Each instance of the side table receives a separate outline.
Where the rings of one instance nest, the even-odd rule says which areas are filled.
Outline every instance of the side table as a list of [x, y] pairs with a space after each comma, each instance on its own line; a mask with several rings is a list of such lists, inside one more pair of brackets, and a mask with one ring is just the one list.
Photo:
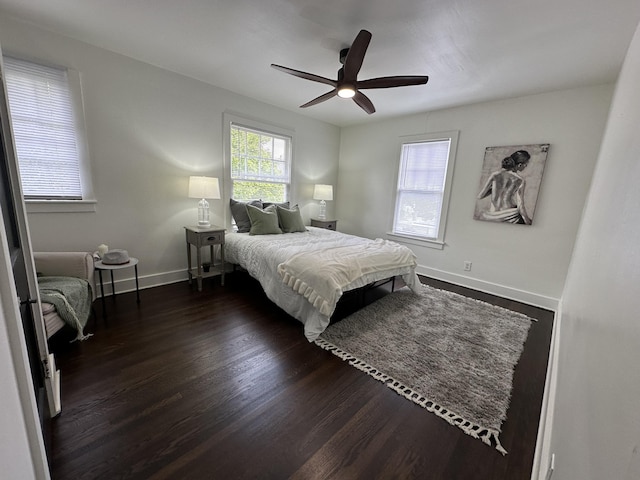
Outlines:
[[102, 274], [103, 270], [109, 271], [111, 276], [112, 296], [116, 296], [114, 281], [114, 271], [133, 267], [135, 271], [136, 295], [137, 303], [140, 303], [139, 290], [138, 271], [137, 267], [139, 260], [134, 257], [130, 257], [129, 262], [122, 264], [105, 264], [100, 260], [95, 262], [94, 265], [99, 274], [103, 311], [105, 308], [105, 299]]
[[337, 220], [332, 220], [316, 219], [312, 218], [311, 221], [311, 226], [316, 227], [323, 228], [335, 231], [337, 226]]
[[[202, 291], [202, 279], [217, 275], [221, 275], [221, 285], [224, 286], [225, 266], [224, 254], [225, 234], [225, 228], [213, 225], [209, 227], [203, 227], [193, 226], [185, 227], [187, 248], [188, 270], [189, 283], [192, 283], [193, 277], [197, 278], [198, 291]], [[203, 270], [201, 248], [209, 245], [210, 251], [211, 264], [208, 272]], [[216, 266], [214, 262], [215, 261], [214, 248], [215, 244], [220, 246], [220, 264]], [[192, 245], [196, 250], [196, 267], [192, 267]]]

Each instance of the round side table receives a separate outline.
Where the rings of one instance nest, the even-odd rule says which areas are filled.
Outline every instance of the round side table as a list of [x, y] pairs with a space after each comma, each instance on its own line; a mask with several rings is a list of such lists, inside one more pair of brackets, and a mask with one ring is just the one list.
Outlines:
[[110, 271], [112, 290], [112, 295], [115, 296], [114, 271], [133, 267], [135, 271], [136, 294], [137, 302], [140, 303], [138, 273], [137, 265], [139, 260], [134, 257], [130, 257], [129, 262], [121, 264], [105, 264], [100, 260], [95, 262], [94, 265], [99, 274], [101, 293], [103, 308], [105, 307], [104, 301], [105, 301], [102, 272], [104, 270]]

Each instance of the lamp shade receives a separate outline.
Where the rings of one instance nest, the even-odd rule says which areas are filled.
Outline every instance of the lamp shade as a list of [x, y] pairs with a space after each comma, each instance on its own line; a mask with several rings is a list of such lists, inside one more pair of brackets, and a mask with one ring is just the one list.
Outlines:
[[314, 187], [313, 200], [333, 200], [333, 185], [316, 184]]
[[202, 176], [190, 176], [189, 181], [189, 189], [188, 194], [189, 198], [212, 199], [220, 199], [219, 178]]

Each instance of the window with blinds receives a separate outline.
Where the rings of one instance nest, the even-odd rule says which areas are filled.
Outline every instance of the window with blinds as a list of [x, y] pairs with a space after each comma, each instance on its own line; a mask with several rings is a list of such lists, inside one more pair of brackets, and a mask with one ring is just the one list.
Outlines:
[[74, 107], [67, 69], [44, 65], [10, 57], [3, 57], [5, 77], [16, 150], [19, 164], [23, 193], [26, 199], [82, 200], [83, 196], [83, 188], [81, 178], [81, 162], [78, 145], [78, 131], [74, 114]]
[[270, 202], [284, 202], [288, 200], [289, 194], [291, 162], [291, 138], [286, 136], [247, 127], [231, 123], [231, 164], [232, 198], [239, 200], [261, 199]]
[[394, 234], [431, 240], [442, 241], [446, 216], [446, 210], [452, 166], [452, 145], [455, 145], [457, 137], [453, 135], [445, 138], [424, 139], [416, 141], [408, 141], [401, 144], [401, 153], [399, 167], [395, 211], [393, 229]]

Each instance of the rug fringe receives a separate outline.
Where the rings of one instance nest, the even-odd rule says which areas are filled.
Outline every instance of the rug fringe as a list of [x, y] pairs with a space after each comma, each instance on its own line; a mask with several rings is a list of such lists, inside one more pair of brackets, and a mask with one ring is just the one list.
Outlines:
[[502, 446], [499, 439], [499, 431], [491, 429], [475, 424], [427, 398], [386, 374], [382, 372], [347, 352], [321, 338], [317, 338], [314, 342], [322, 348], [332, 353], [343, 360], [348, 362], [352, 366], [366, 373], [375, 379], [383, 383], [400, 395], [445, 420], [450, 424], [459, 428], [465, 433], [477, 439], [490, 446], [494, 446], [502, 455], [506, 455], [507, 451]]

